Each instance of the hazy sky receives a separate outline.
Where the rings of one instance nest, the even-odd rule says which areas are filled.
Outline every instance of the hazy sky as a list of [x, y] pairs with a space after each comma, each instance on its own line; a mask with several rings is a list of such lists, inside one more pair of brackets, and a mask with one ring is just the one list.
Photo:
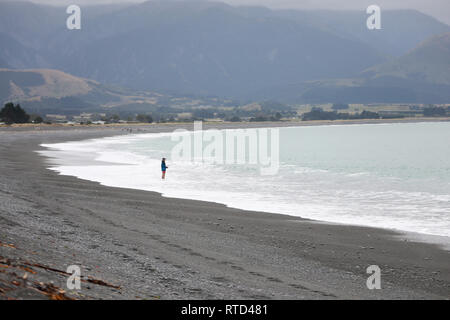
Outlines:
[[[311, 9], [344, 9], [363, 10], [372, 4], [377, 4], [383, 9], [415, 9], [427, 14], [431, 15], [444, 22], [450, 25], [450, 0], [223, 0], [223, 2], [235, 5], [261, 5], [273, 8], [288, 8]], [[146, 0], [31, 0], [34, 2], [52, 4], [77, 4], [81, 5], [85, 4], [104, 3], [139, 2], [143, 2]]]

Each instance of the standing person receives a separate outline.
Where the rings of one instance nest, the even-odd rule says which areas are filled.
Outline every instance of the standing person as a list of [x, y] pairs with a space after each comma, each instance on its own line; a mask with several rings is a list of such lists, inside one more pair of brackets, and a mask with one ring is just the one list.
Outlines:
[[161, 166], [162, 174], [162, 179], [165, 179], [165, 176], [166, 170], [168, 167], [165, 162], [166, 158], [162, 158]]

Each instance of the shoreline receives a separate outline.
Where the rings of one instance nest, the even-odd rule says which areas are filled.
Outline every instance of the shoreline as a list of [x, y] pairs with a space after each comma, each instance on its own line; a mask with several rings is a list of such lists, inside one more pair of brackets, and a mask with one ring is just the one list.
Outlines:
[[[51, 146], [39, 146], [46, 149], [38, 151], [40, 155], [49, 160], [49, 164], [47, 168], [56, 172], [60, 175], [70, 176], [87, 181], [96, 182], [103, 186], [117, 188], [150, 192], [154, 192], [165, 198], [172, 199], [203, 201], [226, 206], [227, 208], [248, 211], [259, 211], [271, 214], [275, 214], [298, 218], [318, 223], [333, 224], [344, 226], [367, 227], [377, 228], [398, 233], [411, 239], [416, 241], [438, 245], [444, 250], [450, 251], [450, 236], [430, 233], [426, 233], [396, 228], [373, 225], [361, 223], [350, 223], [346, 222], [322, 220], [313, 218], [300, 216], [293, 214], [268, 210], [264, 210], [241, 206], [233, 205], [223, 201], [217, 200], [207, 200], [199, 198], [176, 195], [168, 195], [161, 191], [135, 187], [119, 186], [108, 184], [95, 179], [91, 179], [80, 177], [75, 174], [63, 173], [59, 172], [57, 168], [60, 166], [69, 166], [76, 162], [81, 160], [84, 162], [83, 166], [98, 165], [119, 166], [127, 163], [110, 162], [101, 160], [96, 160], [93, 154], [84, 154], [81, 159], [79, 154], [61, 155], [61, 150], [53, 150]], [[334, 125], [355, 125], [378, 124], [390, 124], [385, 122], [381, 123], [359, 123], [339, 123]], [[303, 126], [294, 126], [289, 125], [285, 126], [277, 126], [272, 128], [298, 128]], [[313, 126], [327, 126], [332, 124], [322, 123]], [[243, 123], [237, 123], [236, 126], [242, 128]], [[416, 123], [429, 123], [429, 120], [424, 122], [413, 122]], [[134, 136], [146, 133], [135, 133]], [[307, 126], [313, 125], [311, 122]], [[191, 127], [188, 131], [192, 132]], [[82, 141], [77, 139], [75, 142]], [[210, 123], [206, 125], [215, 125]], [[219, 128], [225, 130], [227, 128]], [[72, 141], [65, 141], [69, 143]]]
[[[65, 292], [79, 298], [106, 298], [221, 299], [387, 299], [430, 298], [449, 299], [450, 270], [448, 264], [449, 253], [431, 244], [415, 242], [396, 232], [375, 228], [328, 224], [284, 215], [239, 210], [208, 202], [167, 198], [153, 192], [106, 187], [93, 182], [60, 175], [47, 169], [43, 159], [34, 151], [41, 149], [40, 144], [78, 140], [124, 134], [120, 128], [98, 130], [84, 129], [75, 130], [17, 131], [0, 130], [2, 164], [2, 173], [0, 195], [5, 206], [0, 212], [0, 222], [7, 227], [2, 232], [0, 240], [1, 244], [12, 244], [16, 249], [0, 245], [0, 256], [18, 260], [33, 259], [62, 271], [69, 263], [80, 262], [84, 271], [109, 283], [120, 284], [121, 290], [92, 285], [89, 289], [82, 290], [83, 296]], [[384, 290], [368, 290], [365, 286], [366, 275], [365, 268], [372, 264], [379, 264], [383, 275]], [[34, 276], [49, 279], [64, 287], [65, 276], [37, 272]], [[139, 129], [152, 131], [172, 129], [164, 126], [150, 125]], [[27, 298], [23, 291], [11, 291], [11, 297]]]
[[[310, 120], [306, 121], [298, 120], [251, 122], [238, 122], [216, 121], [201, 121], [206, 125], [218, 126], [247, 127], [294, 127], [309, 126], [332, 125], [367, 124], [405, 123], [440, 122], [450, 122], [450, 117], [408, 117], [410, 118], [387, 119], [365, 119], [343, 120]], [[85, 128], [108, 129], [113, 129], [131, 127], [135, 127], [139, 128], [153, 126], [164, 127], [182, 127], [194, 124], [193, 122], [168, 122], [164, 123], [126, 123], [96, 124], [84, 125], [86, 124], [66, 124], [62, 123], [46, 124], [34, 124], [30, 123], [24, 124], [14, 124], [10, 125], [0, 124], [0, 131], [5, 130], [31, 130], [52, 129], [81, 129]]]

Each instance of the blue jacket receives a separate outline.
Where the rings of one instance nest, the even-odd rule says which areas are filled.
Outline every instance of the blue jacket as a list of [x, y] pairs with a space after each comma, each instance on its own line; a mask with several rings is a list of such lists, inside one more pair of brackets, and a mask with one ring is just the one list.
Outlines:
[[161, 169], [162, 171], [166, 171], [167, 167], [164, 161], [162, 161], [161, 165]]

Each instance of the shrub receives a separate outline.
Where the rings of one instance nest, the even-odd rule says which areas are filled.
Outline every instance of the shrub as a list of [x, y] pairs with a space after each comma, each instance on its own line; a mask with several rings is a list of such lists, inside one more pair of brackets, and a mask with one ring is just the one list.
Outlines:
[[140, 114], [136, 116], [136, 120], [143, 123], [152, 123], [153, 121], [153, 120], [152, 116], [143, 114]]
[[15, 105], [12, 103], [6, 103], [3, 108], [0, 112], [0, 120], [6, 123], [6, 124], [19, 123], [25, 123], [29, 122], [30, 116], [23, 110], [19, 104]]
[[423, 111], [423, 115], [427, 117], [433, 117], [446, 116], [446, 110], [443, 108], [441, 107], [437, 107], [432, 106], [425, 108]]

